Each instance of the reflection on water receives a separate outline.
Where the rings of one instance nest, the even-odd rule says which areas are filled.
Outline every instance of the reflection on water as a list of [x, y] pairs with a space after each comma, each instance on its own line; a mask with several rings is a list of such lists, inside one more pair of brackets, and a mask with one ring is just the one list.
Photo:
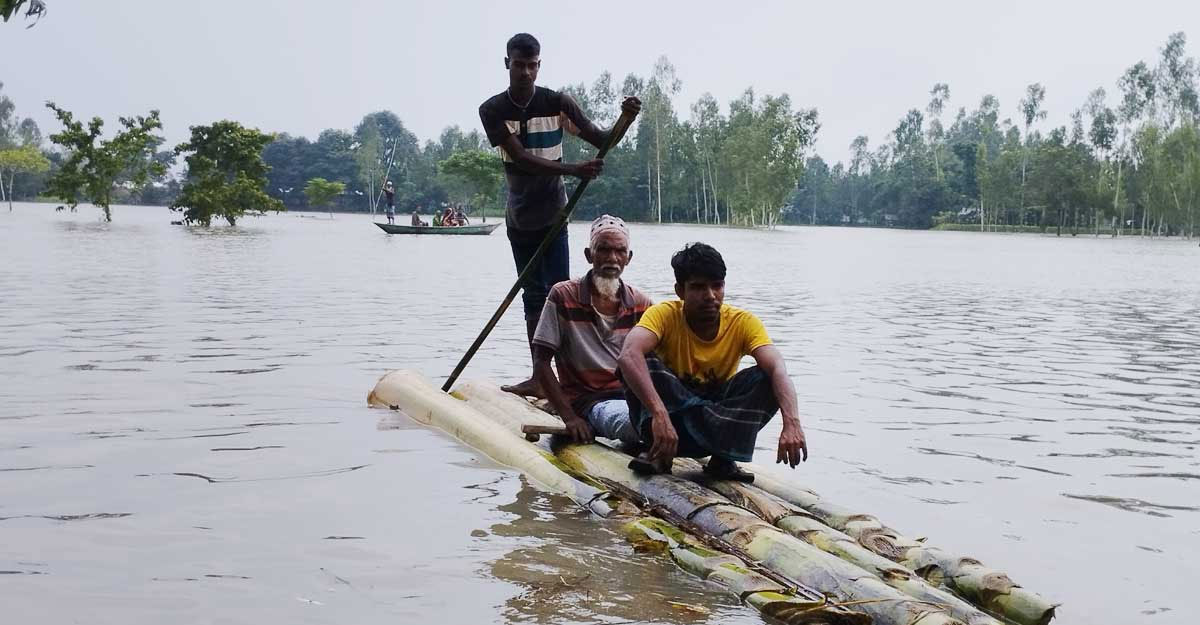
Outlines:
[[[529, 486], [438, 433], [363, 407], [366, 393], [385, 370], [406, 366], [443, 379], [513, 280], [506, 237], [387, 237], [360, 215], [308, 220], [285, 214], [211, 230], [170, 226], [166, 209], [118, 207], [114, 224], [97, 222], [91, 213], [55, 214], [44, 206], [21, 205], [0, 215], [0, 595], [13, 622], [66, 622], [93, 617], [140, 624], [175, 619], [244, 622], [762, 622], [758, 616], [656, 557], [633, 553], [613, 523], [600, 522]], [[756, 311], [789, 361], [812, 445], [810, 462], [786, 475], [846, 506], [872, 513], [904, 531], [1007, 570], [1018, 582], [1063, 602], [1063, 622], [1192, 624], [1200, 615], [1183, 600], [1200, 571], [1191, 556], [1200, 546], [1200, 248], [1184, 242], [838, 229], [727, 230], [701, 227], [635, 226], [628, 278], [657, 299], [672, 297], [668, 257], [686, 241], [706, 240], [726, 254], [729, 302]], [[464, 375], [513, 380], [529, 367], [519, 311], [510, 312]], [[772, 459], [777, 422], [759, 439], [762, 463]], [[582, 229], [572, 228], [575, 270], [581, 268]]]
[[611, 623], [762, 623], [756, 613], [742, 609], [735, 598], [711, 587], [677, 569], [668, 558], [647, 554], [635, 554], [631, 545], [620, 535], [620, 520], [604, 521], [579, 510], [569, 502], [526, 487], [518, 490], [514, 500], [496, 507], [512, 517], [490, 527], [490, 534], [481, 533], [480, 541], [507, 539], [517, 545], [487, 567], [487, 575], [516, 584], [522, 591], [505, 602], [501, 616], [507, 621], [545, 624], [598, 622]]

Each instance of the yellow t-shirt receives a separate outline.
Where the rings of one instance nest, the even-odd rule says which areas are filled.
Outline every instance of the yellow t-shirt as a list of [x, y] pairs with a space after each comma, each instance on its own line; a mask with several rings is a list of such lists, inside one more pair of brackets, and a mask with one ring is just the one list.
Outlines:
[[694, 386], [705, 386], [726, 381], [736, 374], [740, 360], [759, 347], [772, 343], [761, 321], [753, 313], [725, 304], [721, 305], [720, 326], [717, 336], [712, 341], [704, 341], [692, 331], [685, 320], [682, 300], [657, 303], [647, 309], [637, 325], [653, 332], [660, 339], [655, 351], [659, 358], [687, 384]]

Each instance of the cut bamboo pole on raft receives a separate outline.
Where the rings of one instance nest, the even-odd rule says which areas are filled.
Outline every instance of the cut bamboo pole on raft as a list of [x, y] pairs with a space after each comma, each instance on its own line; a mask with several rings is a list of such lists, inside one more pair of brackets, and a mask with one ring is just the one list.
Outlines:
[[673, 475], [637, 476], [627, 468], [629, 457], [600, 445], [567, 445], [556, 446], [555, 453], [563, 463], [586, 475], [613, 481], [637, 492], [654, 504], [669, 509], [709, 534], [730, 542], [769, 569], [832, 597], [837, 602], [869, 615], [877, 625], [963, 625], [962, 621], [948, 614], [943, 606], [919, 601], [887, 585], [866, 570], [820, 550], [766, 523], [754, 513], [695, 483]]
[[401, 411], [416, 421], [442, 430], [499, 463], [518, 469], [550, 490], [564, 495], [601, 516], [613, 515], [618, 504], [602, 490], [569, 476], [556, 465], [557, 461], [552, 454], [528, 442], [508, 428], [484, 416], [466, 403], [439, 390], [420, 374], [410, 371], [393, 371], [382, 377], [368, 396], [368, 404], [375, 407], [383, 407]]
[[754, 486], [806, 511], [825, 524], [843, 532], [874, 553], [905, 566], [935, 585], [942, 585], [991, 614], [1021, 625], [1047, 625], [1053, 618], [1058, 605], [1016, 584], [1004, 573], [986, 566], [974, 558], [952, 554], [918, 540], [907, 537], [888, 527], [872, 515], [855, 512], [824, 500], [814, 492], [785, 483], [759, 469], [745, 465], [756, 474]]
[[[591, 179], [582, 179], [577, 184], [567, 203], [556, 216], [545, 238], [522, 270], [507, 295], [453, 370], [442, 387], [442, 391], [449, 392], [466, 366], [501, 318], [530, 274], [540, 261], [559, 232], [567, 226], [577, 203], [590, 183]], [[600, 148], [595, 158], [603, 159], [622, 137], [632, 123], [634, 116], [623, 111], [608, 135], [604, 145]]]

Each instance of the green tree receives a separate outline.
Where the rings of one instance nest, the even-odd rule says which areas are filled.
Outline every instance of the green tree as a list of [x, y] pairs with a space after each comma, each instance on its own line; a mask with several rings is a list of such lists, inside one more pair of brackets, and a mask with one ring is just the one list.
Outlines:
[[[333, 198], [345, 192], [345, 183], [334, 181], [329, 181], [323, 178], [318, 177], [308, 180], [305, 186], [304, 192], [310, 207], [317, 209], [328, 206]], [[330, 214], [332, 218], [332, 211]]]
[[438, 164], [439, 177], [450, 179], [447, 182], [456, 187], [461, 198], [469, 204], [479, 207], [486, 219], [485, 209], [497, 206], [503, 181], [501, 160], [495, 152], [475, 149], [456, 152]]
[[[29, 145], [19, 147], [0, 150], [0, 201], [7, 199], [11, 211], [13, 207], [13, 197], [14, 179], [17, 173], [39, 173], [47, 171], [51, 164], [38, 149]], [[5, 190], [4, 175], [7, 171], [8, 177], [7, 190]]]
[[5, 23], [14, 15], [19, 13], [24, 5], [26, 19], [34, 18], [34, 24], [30, 24], [27, 28], [33, 26], [47, 11], [45, 3], [41, 0], [0, 0], [0, 16]]
[[1024, 152], [1021, 168], [1021, 190], [1020, 207], [1022, 218], [1024, 214], [1026, 205], [1025, 200], [1025, 191], [1027, 179], [1027, 169], [1029, 151], [1032, 143], [1031, 130], [1033, 122], [1047, 118], [1047, 113], [1042, 106], [1045, 96], [1045, 88], [1039, 83], [1032, 83], [1026, 87], [1026, 97], [1019, 102], [1019, 109], [1025, 130], [1024, 134], [1025, 140]]
[[943, 176], [941, 158], [945, 135], [945, 131], [941, 121], [941, 116], [950, 96], [949, 87], [946, 83], [936, 83], [930, 91], [930, 100], [926, 108], [929, 121], [929, 126], [927, 132], [927, 139], [931, 147], [936, 175], [940, 181]]
[[115, 183], [124, 178], [134, 189], [144, 187], [152, 176], [162, 176], [165, 172], [165, 166], [154, 159], [154, 148], [162, 142], [162, 138], [153, 132], [162, 128], [158, 110], [151, 111], [148, 116], [124, 117], [118, 118], [122, 128], [112, 139], [102, 140], [103, 120], [95, 116], [86, 127], [69, 112], [48, 101], [47, 107], [51, 109], [63, 126], [63, 130], [50, 136], [51, 142], [63, 148], [67, 155], [47, 183], [48, 191], [74, 209], [81, 197], [102, 209], [106, 221], [111, 221], [111, 203]]
[[264, 147], [272, 141], [272, 136], [232, 121], [225, 120], [206, 126], [192, 126], [190, 141], [176, 146], [175, 153], [181, 155], [186, 153], [187, 173], [186, 181], [179, 196], [171, 206], [172, 210], [185, 209], [185, 219], [209, 226], [214, 217], [223, 218], [232, 226], [245, 214], [262, 214], [268, 211], [285, 211], [281, 201], [268, 195], [264, 190], [269, 169], [262, 157]]

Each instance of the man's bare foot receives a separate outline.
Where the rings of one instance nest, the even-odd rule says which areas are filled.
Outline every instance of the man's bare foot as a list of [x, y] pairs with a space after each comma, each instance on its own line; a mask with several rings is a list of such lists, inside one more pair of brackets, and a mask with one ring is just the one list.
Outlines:
[[531, 378], [517, 384], [500, 386], [502, 391], [511, 393], [525, 397], [533, 397], [541, 399], [547, 398], [540, 386], [534, 379]]

